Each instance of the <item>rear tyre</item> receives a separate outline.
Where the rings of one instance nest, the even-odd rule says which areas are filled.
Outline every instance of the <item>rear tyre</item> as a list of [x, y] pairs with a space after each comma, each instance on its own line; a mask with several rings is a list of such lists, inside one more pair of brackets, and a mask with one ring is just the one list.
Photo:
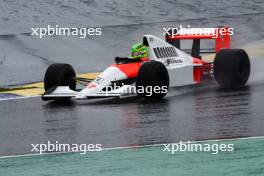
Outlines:
[[[57, 63], [50, 65], [47, 70], [44, 79], [44, 88], [46, 92], [50, 92], [51, 91], [58, 86], [70, 86], [68, 87], [72, 90], [75, 90], [76, 88], [76, 82], [75, 80], [76, 74], [72, 66], [68, 64], [60, 63]], [[55, 100], [67, 100], [71, 98], [66, 97], [68, 98], [62, 98], [52, 99]], [[47, 100], [46, 98], [45, 100]]]
[[244, 50], [240, 49], [221, 49], [216, 55], [214, 62], [214, 76], [217, 82], [221, 87], [226, 88], [239, 87], [245, 85], [248, 80], [250, 73], [250, 62], [249, 58], [247, 54]]
[[164, 97], [167, 93], [169, 86], [169, 75], [167, 69], [163, 63], [155, 61], [151, 61], [149, 62], [145, 62], [141, 67], [139, 70], [137, 79], [136, 81], [137, 93], [139, 96], [151, 99], [160, 99]]

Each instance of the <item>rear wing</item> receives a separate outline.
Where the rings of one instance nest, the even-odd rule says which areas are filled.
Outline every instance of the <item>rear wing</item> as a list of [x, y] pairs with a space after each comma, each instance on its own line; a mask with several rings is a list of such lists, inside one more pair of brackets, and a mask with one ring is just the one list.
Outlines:
[[[170, 29], [167, 34], [166, 32], [165, 38], [167, 42], [176, 47], [186, 52], [191, 54], [194, 57], [201, 58], [200, 53], [216, 53], [222, 49], [231, 47], [230, 46], [230, 37], [233, 33], [233, 29], [226, 26], [222, 27], [212, 28], [186, 28], [190, 31], [188, 33], [185, 28], [183, 32], [183, 28], [178, 29], [176, 28]], [[213, 48], [201, 49], [200, 46], [200, 41], [205, 39], [210, 40], [214, 40], [215, 42], [214, 46]], [[193, 40], [192, 48], [190, 49], [181, 49], [181, 40]]]

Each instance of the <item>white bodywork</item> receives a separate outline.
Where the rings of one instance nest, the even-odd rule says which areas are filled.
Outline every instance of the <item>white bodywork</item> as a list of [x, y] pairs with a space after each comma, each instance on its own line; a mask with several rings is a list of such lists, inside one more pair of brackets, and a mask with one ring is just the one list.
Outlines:
[[[148, 44], [149, 54], [149, 59], [159, 61], [163, 63], [166, 67], [168, 71], [170, 80], [170, 87], [189, 85], [196, 84], [194, 80], [193, 71], [194, 66], [200, 66], [202, 65], [193, 64], [193, 58], [189, 55], [180, 50], [161, 39], [152, 35], [143, 35], [143, 41]], [[127, 89], [129, 89], [131, 85], [125, 85], [112, 91], [105, 92], [101, 90], [106, 86], [111, 85], [112, 81], [115, 81], [127, 79], [127, 75], [120, 70], [116, 67], [110, 66], [103, 72], [94, 80], [87, 86], [79, 92], [70, 90], [69, 87], [61, 86], [57, 87], [52, 93], [42, 95], [45, 97], [74, 97], [77, 99], [81, 99], [105, 97], [120, 97], [129, 95], [133, 94], [135, 95], [137, 91], [127, 93]]]
[[[170, 85], [171, 87], [182, 86], [186, 85], [195, 84], [193, 77], [193, 67], [196, 66], [202, 66], [193, 64], [193, 58], [189, 55], [178, 49], [170, 44], [159, 38], [151, 35], [145, 35], [144, 38], [145, 36], [148, 41], [149, 47], [149, 53], [151, 60], [155, 60], [164, 63], [168, 71], [170, 79]], [[155, 48], [161, 48], [164, 47], [173, 47], [178, 55], [175, 57], [167, 57], [157, 58], [155, 51], [154, 53]], [[167, 64], [168, 59], [173, 61], [177, 63]]]

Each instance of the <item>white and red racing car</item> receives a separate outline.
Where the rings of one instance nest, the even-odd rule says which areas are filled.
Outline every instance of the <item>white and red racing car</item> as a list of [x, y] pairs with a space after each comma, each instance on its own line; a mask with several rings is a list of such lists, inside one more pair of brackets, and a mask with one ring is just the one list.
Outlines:
[[[166, 35], [166, 41], [152, 35], [144, 35], [142, 39], [143, 45], [148, 46], [148, 58], [134, 59], [115, 57], [115, 62], [103, 71], [96, 79], [92, 80], [77, 77], [73, 68], [68, 64], [57, 63], [50, 65], [46, 72], [44, 80], [45, 92], [42, 96], [42, 100], [67, 100], [71, 98], [80, 99], [115, 97], [124, 97], [132, 95], [136, 95], [147, 98], [159, 99], [164, 97], [170, 87], [175, 87], [199, 84], [208, 78], [214, 78], [220, 86], [226, 88], [243, 86], [248, 80], [250, 73], [250, 61], [246, 52], [241, 49], [229, 49], [230, 43], [230, 35], [222, 35], [219, 33], [221, 26], [212, 33], [204, 35]], [[204, 39], [213, 39], [215, 42], [213, 49], [207, 50], [200, 49], [200, 41]], [[199, 54], [203, 53], [209, 53], [212, 52], [216, 53], [214, 62], [204, 62]], [[193, 40], [192, 49], [189, 50], [181, 49], [180, 44], [180, 40]], [[76, 89], [77, 83], [85, 83], [85, 87], [80, 90]]]

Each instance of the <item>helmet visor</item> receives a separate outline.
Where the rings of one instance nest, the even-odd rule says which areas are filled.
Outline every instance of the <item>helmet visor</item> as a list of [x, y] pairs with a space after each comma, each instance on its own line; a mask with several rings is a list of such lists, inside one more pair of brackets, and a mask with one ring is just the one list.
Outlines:
[[145, 53], [143, 52], [132, 52], [131, 55], [133, 57], [139, 57]]

